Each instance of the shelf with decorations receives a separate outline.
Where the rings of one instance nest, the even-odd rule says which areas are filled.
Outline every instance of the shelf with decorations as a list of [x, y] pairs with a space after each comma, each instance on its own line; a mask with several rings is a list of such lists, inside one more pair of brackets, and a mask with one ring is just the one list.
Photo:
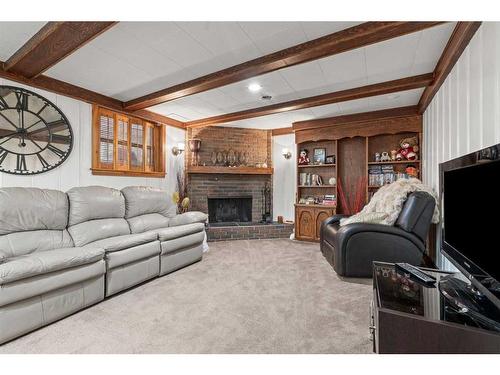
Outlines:
[[420, 162], [419, 157], [420, 133], [412, 132], [406, 133], [386, 134], [370, 137], [368, 138], [367, 151], [368, 162], [367, 163], [368, 182], [367, 187], [367, 203], [376, 191], [381, 187], [403, 178], [415, 177], [420, 179]]

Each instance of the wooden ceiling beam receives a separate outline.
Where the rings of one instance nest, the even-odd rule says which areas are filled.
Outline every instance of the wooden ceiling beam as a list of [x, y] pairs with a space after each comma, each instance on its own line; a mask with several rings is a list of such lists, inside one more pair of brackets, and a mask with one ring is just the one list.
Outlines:
[[421, 97], [418, 105], [420, 114], [423, 114], [437, 92], [447, 77], [480, 26], [482, 22], [458, 22], [434, 70], [434, 82], [426, 88]]
[[368, 22], [297, 45], [222, 70], [131, 100], [124, 103], [125, 109], [134, 110], [142, 109], [183, 97], [206, 91], [267, 73], [348, 51], [429, 28], [440, 24], [443, 22]]
[[27, 78], [35, 78], [48, 69], [90, 41], [116, 24], [118, 22], [48, 22], [31, 38], [6, 61], [4, 65], [4, 70], [16, 73]]
[[386, 94], [425, 87], [432, 83], [433, 79], [433, 73], [426, 74], [415, 76], [349, 89], [306, 98], [251, 109], [222, 115], [193, 121], [186, 122], [186, 127], [203, 127], [274, 114], [279, 113], [342, 102]]
[[302, 121], [293, 123], [292, 126], [294, 132], [302, 130], [316, 129], [344, 124], [352, 124], [370, 121], [387, 119], [391, 118], [392, 119], [400, 117], [405, 117], [419, 115], [418, 106], [414, 104], [414, 106], [399, 107], [395, 108], [373, 111], [353, 114], [336, 116], [328, 118]]
[[[5, 79], [48, 91], [61, 95], [92, 104], [96, 104], [103, 107], [130, 115], [140, 117], [147, 120], [183, 129], [185, 129], [184, 123], [156, 113], [147, 110], [135, 111], [128, 111], [123, 108], [123, 102], [119, 100], [100, 94], [96, 92], [55, 79], [44, 75], [40, 75], [34, 79], [30, 79], [18, 74], [0, 69], [0, 77]], [[1, 60], [0, 67], [4, 64]]]

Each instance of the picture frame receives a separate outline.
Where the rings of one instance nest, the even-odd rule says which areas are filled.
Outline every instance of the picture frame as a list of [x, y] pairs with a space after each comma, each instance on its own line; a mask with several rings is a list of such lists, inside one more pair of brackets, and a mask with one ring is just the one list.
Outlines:
[[335, 155], [327, 155], [325, 160], [325, 164], [335, 164], [336, 160], [336, 159]]
[[313, 153], [313, 160], [314, 164], [325, 164], [326, 158], [326, 148], [314, 148]]

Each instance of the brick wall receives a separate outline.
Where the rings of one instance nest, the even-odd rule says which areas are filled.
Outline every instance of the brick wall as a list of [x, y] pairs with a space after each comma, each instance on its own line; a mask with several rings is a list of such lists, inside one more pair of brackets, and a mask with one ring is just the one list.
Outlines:
[[[272, 167], [272, 150], [271, 146], [272, 140], [271, 130], [245, 129], [226, 127], [206, 127], [195, 129], [189, 128], [186, 134], [187, 139], [197, 138], [202, 140], [200, 154], [200, 166], [204, 163], [208, 166], [212, 165], [211, 158], [212, 151], [228, 151], [231, 149], [238, 152], [247, 152], [249, 158], [248, 165], [267, 162], [268, 166]], [[191, 164], [191, 156], [189, 151], [187, 157], [187, 162]]]
[[[260, 221], [262, 217], [263, 198], [262, 191], [267, 182], [271, 191], [271, 214], [272, 212], [272, 176], [266, 175], [188, 174], [188, 192], [191, 202], [191, 209], [208, 213], [208, 203], [207, 196], [222, 197], [252, 196], [252, 221]], [[208, 166], [212, 165], [210, 158], [213, 151], [220, 151], [232, 149], [237, 152], [246, 151], [249, 158], [248, 165], [267, 162], [270, 168], [272, 161], [272, 144], [271, 131], [252, 129], [244, 129], [225, 127], [207, 127], [198, 129], [188, 129], [186, 136], [186, 147], [188, 139], [197, 138], [201, 139], [200, 166], [204, 163]], [[187, 166], [191, 163], [189, 151], [186, 160]]]

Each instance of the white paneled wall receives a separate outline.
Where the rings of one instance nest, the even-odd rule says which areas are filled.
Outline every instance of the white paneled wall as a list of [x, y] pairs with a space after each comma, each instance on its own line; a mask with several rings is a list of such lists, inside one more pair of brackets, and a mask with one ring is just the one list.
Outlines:
[[32, 176], [18, 176], [4, 173], [0, 173], [0, 187], [20, 186], [58, 189], [64, 191], [76, 186], [100, 185], [117, 188], [133, 185], [141, 185], [157, 187], [173, 192], [176, 186], [175, 171], [179, 168], [183, 168], [184, 163], [183, 155], [176, 157], [171, 154], [170, 149], [179, 142], [184, 142], [185, 130], [170, 127], [166, 128], [167, 145], [166, 150], [167, 176], [161, 179], [155, 178], [100, 176], [94, 176], [91, 172], [91, 152], [92, 106], [87, 103], [6, 80], [0, 78], [0, 85], [11, 85], [25, 88], [38, 93], [51, 101], [62, 110], [71, 124], [74, 134], [74, 144], [72, 152], [66, 161], [60, 166], [48, 172]]
[[[425, 183], [431, 185], [437, 192], [439, 187], [439, 163], [464, 155], [495, 144], [500, 143], [500, 23], [484, 22], [477, 32], [451, 72], [424, 114], [423, 177]], [[474, 197], [464, 197], [464, 215], [467, 215], [467, 206], [473, 204]], [[452, 269], [451, 264], [442, 257], [439, 261], [442, 268]]]
[[[294, 220], [295, 184], [296, 186], [296, 151], [295, 138], [294, 134], [288, 134], [273, 137], [272, 152], [272, 160], [274, 169], [273, 182], [273, 211], [274, 221], [279, 216], [283, 216], [285, 220]], [[291, 159], [285, 159], [282, 154], [282, 148], [288, 148], [292, 153]]]

